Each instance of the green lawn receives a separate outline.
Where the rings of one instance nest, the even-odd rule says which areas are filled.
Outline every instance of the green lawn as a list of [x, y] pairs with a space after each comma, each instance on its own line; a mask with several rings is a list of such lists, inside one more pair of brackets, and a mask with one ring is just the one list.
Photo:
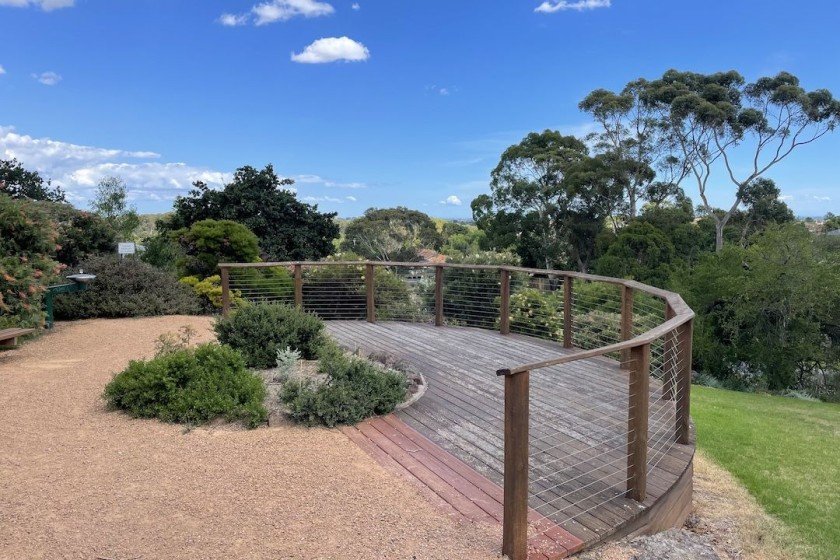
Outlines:
[[835, 560], [840, 557], [840, 405], [693, 386], [692, 391], [692, 416], [696, 425], [698, 446], [741, 481], [767, 511], [789, 525], [812, 549], [811, 556], [816, 559]]

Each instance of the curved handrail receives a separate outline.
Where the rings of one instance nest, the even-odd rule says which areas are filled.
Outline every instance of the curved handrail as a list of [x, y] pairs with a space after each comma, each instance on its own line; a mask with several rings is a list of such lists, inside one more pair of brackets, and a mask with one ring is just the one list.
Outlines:
[[241, 268], [258, 268], [304, 266], [381, 266], [414, 268], [419, 267], [428, 267], [479, 270], [490, 270], [565, 278], [572, 278], [621, 286], [642, 292], [664, 300], [670, 309], [673, 316], [655, 327], [630, 339], [589, 350], [583, 350], [548, 360], [517, 365], [497, 370], [497, 375], [504, 376], [606, 355], [651, 343], [657, 339], [692, 320], [695, 315], [679, 294], [632, 280], [597, 275], [573, 271], [543, 269], [513, 266], [445, 263], [398, 262], [392, 261], [285, 261], [281, 262], [237, 263], [221, 263], [217, 266], [222, 269]]

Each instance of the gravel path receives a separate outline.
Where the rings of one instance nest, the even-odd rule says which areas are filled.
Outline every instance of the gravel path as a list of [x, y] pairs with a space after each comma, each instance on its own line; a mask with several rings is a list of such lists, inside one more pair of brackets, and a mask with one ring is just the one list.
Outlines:
[[477, 525], [459, 525], [429, 504], [408, 483], [389, 475], [337, 430], [286, 427], [245, 430], [223, 427], [192, 430], [106, 411], [100, 398], [103, 386], [131, 360], [152, 355], [156, 337], [189, 323], [199, 331], [199, 342], [212, 339], [209, 317], [165, 317], [157, 318], [85, 321], [58, 325], [55, 331], [16, 350], [0, 353], [0, 558], [126, 560], [130, 559], [395, 558], [498, 558], [499, 529]]

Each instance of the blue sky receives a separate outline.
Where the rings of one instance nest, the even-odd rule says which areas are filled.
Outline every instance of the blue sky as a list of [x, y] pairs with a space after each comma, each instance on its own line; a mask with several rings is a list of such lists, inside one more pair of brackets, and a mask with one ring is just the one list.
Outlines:
[[[576, 106], [585, 94], [598, 87], [617, 89], [638, 76], [654, 78], [670, 67], [703, 72], [737, 69], [749, 79], [786, 69], [798, 75], [807, 89], [827, 88], [840, 96], [840, 12], [831, 1], [709, 1], [581, 0], [581, 9], [536, 10], [542, 1], [268, 0], [0, 0], [0, 157], [15, 156], [66, 186], [77, 206], [85, 206], [92, 184], [105, 173], [123, 175], [141, 212], [168, 211], [173, 196], [187, 191], [191, 178], [219, 184], [238, 166], [272, 163], [280, 174], [297, 178], [298, 196], [344, 216], [360, 215], [367, 207], [410, 206], [440, 217], [470, 217], [469, 201], [488, 189], [488, 176], [503, 149], [533, 130], [551, 128], [582, 135], [594, 127]], [[840, 214], [840, 130], [818, 144], [805, 147], [770, 172], [798, 215]], [[712, 203], [731, 204], [733, 190], [722, 175], [712, 188]], [[344, 56], [356, 61], [310, 62]], [[698, 200], [692, 184], [685, 183], [687, 194]]]

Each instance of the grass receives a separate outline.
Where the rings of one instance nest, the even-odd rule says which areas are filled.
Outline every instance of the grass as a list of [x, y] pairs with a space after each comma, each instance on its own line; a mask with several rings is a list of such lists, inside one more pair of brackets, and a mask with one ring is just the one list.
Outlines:
[[698, 446], [745, 485], [766, 511], [786, 523], [806, 545], [808, 557], [821, 560], [837, 559], [840, 548], [840, 424], [840, 405], [758, 394], [745, 393], [695, 386], [692, 390], [692, 416], [696, 425]]

